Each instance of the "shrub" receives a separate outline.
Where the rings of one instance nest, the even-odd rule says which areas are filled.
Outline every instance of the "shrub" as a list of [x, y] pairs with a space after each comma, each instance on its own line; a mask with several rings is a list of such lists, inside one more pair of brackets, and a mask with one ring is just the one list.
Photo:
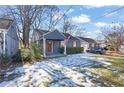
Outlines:
[[114, 47], [112, 45], [108, 45], [104, 48], [107, 50], [114, 51]]
[[20, 48], [16, 54], [12, 56], [12, 61], [15, 62], [22, 62], [21, 51], [21, 50]]
[[8, 54], [4, 54], [2, 58], [3, 63], [7, 63], [11, 60], [10, 59], [7, 55]]
[[42, 56], [42, 52], [38, 45], [34, 44], [31, 44], [30, 48], [25, 48], [27, 49], [23, 48], [19, 49], [17, 53], [12, 57], [12, 61], [15, 62], [31, 62], [42, 59], [43, 57]]
[[22, 48], [24, 49], [19, 49], [17, 53], [12, 57], [12, 61], [15, 62], [28, 62], [33, 61], [33, 57], [32, 53], [30, 49], [26, 49]]
[[9, 64], [10, 60], [10, 58], [6, 55], [8, 54], [4, 54], [3, 56], [2, 54], [2, 64], [5, 66]]
[[39, 60], [43, 58], [42, 53], [43, 55], [41, 47], [37, 44], [33, 43], [31, 45], [31, 50], [32, 48], [33, 55], [35, 59], [35, 60]]
[[[81, 53], [85, 50], [84, 49], [83, 47], [71, 47], [73, 48], [67, 47], [66, 50], [67, 54], [72, 54]], [[64, 53], [64, 48], [62, 48], [64, 47], [60, 48], [60, 53]]]
[[31, 50], [32, 49], [21, 49], [20, 53], [21, 51], [21, 56], [23, 61], [33, 61], [33, 54]]

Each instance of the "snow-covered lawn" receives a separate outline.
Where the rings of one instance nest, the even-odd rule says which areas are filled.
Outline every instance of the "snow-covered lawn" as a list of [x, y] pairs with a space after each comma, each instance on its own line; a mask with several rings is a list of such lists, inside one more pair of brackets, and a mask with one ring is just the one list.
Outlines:
[[[78, 86], [82, 87], [98, 86], [103, 86], [105, 85], [101, 82], [95, 82], [99, 76], [96, 76], [92, 74], [89, 70], [89, 68], [93, 67], [97, 67], [102, 65], [106, 66], [111, 65], [110, 63], [106, 62], [106, 60], [105, 59], [92, 57], [93, 55], [94, 54], [82, 53], [84, 54], [79, 54], [69, 55], [65, 57], [56, 58], [48, 59], [44, 60], [40, 62], [36, 62], [36, 63], [30, 66], [26, 65], [22, 66], [24, 67], [19, 67], [14, 70], [11, 72], [7, 72], [6, 75], [11, 75], [10, 80], [7, 80], [0, 83], [0, 87], [64, 87], [78, 87]], [[12, 74], [17, 75], [14, 79], [11, 78], [13, 78]]]

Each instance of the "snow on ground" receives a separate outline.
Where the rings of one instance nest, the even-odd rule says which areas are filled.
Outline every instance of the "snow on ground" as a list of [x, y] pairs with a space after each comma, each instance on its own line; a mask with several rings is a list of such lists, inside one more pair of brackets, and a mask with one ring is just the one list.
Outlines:
[[4, 82], [0, 83], [0, 87], [47, 87], [45, 86], [54, 87], [60, 87], [62, 86], [67, 87], [71, 87], [82, 86], [80, 87], [100, 86], [91, 82], [94, 78], [90, 72], [83, 72], [83, 73], [78, 69], [83, 68], [87, 68], [93, 66], [97, 66], [107, 64], [103, 59], [97, 59], [97, 60], [92, 57], [93, 55], [94, 54], [85, 53], [83, 54], [79, 54], [69, 55], [65, 57], [64, 57], [49, 59], [39, 62], [37, 62], [31, 66], [27, 66], [19, 67], [14, 70], [11, 72], [7, 72], [8, 76], [10, 74], [18, 74], [19, 76], [12, 80], [8, 81], [2, 81]]

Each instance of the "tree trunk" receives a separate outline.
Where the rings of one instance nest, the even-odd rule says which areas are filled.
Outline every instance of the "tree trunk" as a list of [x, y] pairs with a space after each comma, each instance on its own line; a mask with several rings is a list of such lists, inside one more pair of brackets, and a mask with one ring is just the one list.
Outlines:
[[30, 27], [30, 23], [26, 22], [24, 23], [23, 34], [23, 40], [24, 48], [29, 48], [29, 39]]
[[29, 48], [29, 31], [28, 30], [24, 30], [23, 33], [23, 40], [24, 48]]

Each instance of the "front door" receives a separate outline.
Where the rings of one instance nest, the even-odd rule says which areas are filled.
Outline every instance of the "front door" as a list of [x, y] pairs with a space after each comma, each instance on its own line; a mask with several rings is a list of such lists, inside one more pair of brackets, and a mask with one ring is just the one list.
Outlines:
[[53, 42], [52, 41], [48, 41], [47, 45], [47, 49], [48, 53], [52, 53], [53, 49]]

